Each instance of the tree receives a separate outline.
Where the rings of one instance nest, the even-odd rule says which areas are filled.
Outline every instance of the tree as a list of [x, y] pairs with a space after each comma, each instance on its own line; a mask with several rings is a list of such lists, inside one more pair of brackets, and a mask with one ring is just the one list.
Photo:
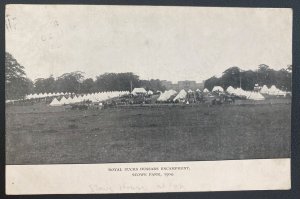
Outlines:
[[241, 69], [239, 67], [235, 66], [233, 67], [231, 67], [224, 71], [221, 80], [221, 87], [222, 85], [225, 89], [226, 88], [230, 86], [235, 87], [235, 88], [240, 87], [241, 73]]
[[214, 86], [219, 86], [221, 81], [220, 80], [220, 79], [214, 76], [208, 79], [204, 82], [204, 87], [210, 90], [212, 90]]
[[84, 77], [83, 74], [83, 72], [79, 71], [74, 71], [76, 72], [66, 73], [57, 78], [56, 82], [55, 83], [55, 87], [56, 91], [61, 92], [71, 92], [78, 93], [81, 89], [80, 90], [81, 83]]
[[229, 68], [223, 72], [223, 74], [221, 78], [211, 77], [205, 81], [205, 87], [211, 89], [215, 86], [219, 85], [224, 87], [225, 89], [229, 86], [235, 87], [239, 87], [240, 81], [241, 83], [242, 89], [247, 90], [253, 90], [255, 84], [271, 86], [274, 85], [278, 88], [284, 90], [291, 91], [291, 71], [292, 67], [290, 64], [286, 69], [282, 69], [277, 71], [264, 64], [261, 64], [256, 71], [249, 70], [247, 71], [242, 71], [236, 66]]
[[40, 78], [36, 79], [34, 83], [35, 89], [34, 89], [36, 93], [50, 93], [55, 92], [55, 80], [52, 75], [48, 78], [44, 79], [45, 78]]
[[260, 64], [258, 69], [257, 72], [257, 83], [260, 85], [264, 85], [271, 86], [272, 84], [270, 77], [271, 70], [268, 66], [264, 64]]
[[140, 87], [141, 84], [140, 83], [139, 76], [136, 75], [132, 73], [106, 73], [96, 77], [95, 86], [97, 91], [130, 91], [131, 89], [131, 84], [133, 88], [138, 87]]
[[88, 78], [88, 79], [83, 80], [82, 84], [81, 82], [80, 91], [82, 93], [89, 93], [94, 92], [95, 88], [94, 81], [92, 78]]
[[159, 79], [152, 79], [150, 80], [140, 80], [140, 84], [142, 88], [143, 87], [147, 90], [157, 91], [158, 90], [162, 91], [166, 90], [165, 85], [164, 87]]
[[24, 70], [24, 66], [20, 65], [17, 61], [10, 53], [6, 52], [5, 57], [5, 91], [6, 99], [21, 99], [23, 98], [33, 90], [33, 82], [29, 79], [26, 76], [26, 74]]
[[253, 90], [255, 86], [256, 82], [257, 84], [256, 77], [256, 73], [254, 71], [250, 70], [246, 71], [245, 71], [241, 73], [241, 86], [243, 90]]

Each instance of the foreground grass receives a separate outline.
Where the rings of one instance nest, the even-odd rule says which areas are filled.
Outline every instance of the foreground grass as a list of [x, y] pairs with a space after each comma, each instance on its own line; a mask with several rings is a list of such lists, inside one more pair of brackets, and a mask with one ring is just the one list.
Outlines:
[[50, 108], [43, 105], [39, 107], [8, 107], [6, 112], [6, 164], [37, 164], [60, 163], [89, 163], [122, 162], [169, 161], [214, 160], [239, 159], [266, 158], [283, 158], [290, 157], [290, 138], [291, 104], [264, 104], [262, 105], [226, 105], [210, 107], [206, 105], [193, 106], [159, 107], [139, 107], [81, 111], [65, 111], [61, 108]]

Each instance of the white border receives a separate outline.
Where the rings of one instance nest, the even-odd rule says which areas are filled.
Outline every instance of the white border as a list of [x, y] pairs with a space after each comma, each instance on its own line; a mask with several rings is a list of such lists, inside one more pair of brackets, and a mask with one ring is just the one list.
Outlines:
[[[290, 189], [291, 185], [290, 180], [290, 159], [259, 159], [257, 160], [239, 160], [217, 161], [170, 162], [136, 163], [91, 164], [71, 164], [49, 165], [6, 165], [6, 194], [11, 195], [44, 194], [69, 194], [134, 193], [163, 192], [192, 192], [215, 191], [259, 190], [285, 190]], [[132, 176], [132, 172], [123, 170], [126, 168], [141, 168], [144, 167], [168, 167], [188, 167], [189, 169], [166, 171], [162, 172], [171, 172], [175, 176], [148, 176], [138, 177]], [[107, 171], [110, 168], [120, 168], [124, 171]]]

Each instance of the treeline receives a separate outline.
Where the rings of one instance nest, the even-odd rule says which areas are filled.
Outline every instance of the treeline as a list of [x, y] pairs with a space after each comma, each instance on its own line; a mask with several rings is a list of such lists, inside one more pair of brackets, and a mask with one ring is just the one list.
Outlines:
[[89, 78], [85, 79], [82, 72], [77, 71], [70, 73], [66, 73], [55, 79], [52, 75], [48, 78], [40, 78], [35, 80], [33, 84], [33, 92], [38, 93], [68, 92], [81, 93], [87, 93], [109, 91], [131, 91], [131, 88], [139, 87], [143, 87], [149, 90], [157, 91], [158, 90], [165, 90], [165, 87], [162, 86], [161, 81], [157, 79], [145, 80], [140, 80], [138, 76], [130, 72], [126, 73], [107, 73], [97, 76], [96, 75], [96, 80]]
[[243, 71], [238, 67], [232, 67], [224, 71], [220, 78], [215, 77], [215, 76], [208, 79], [204, 82], [204, 87], [211, 90], [215, 86], [221, 86], [226, 89], [227, 87], [231, 86], [235, 88], [240, 87], [245, 90], [253, 90], [256, 83], [260, 86], [266, 85], [269, 87], [273, 85], [282, 90], [291, 91], [292, 87], [292, 66], [290, 65], [282, 69], [277, 71], [264, 64], [260, 64], [257, 70], [251, 70]]
[[33, 93], [44, 93], [63, 92], [86, 93], [108, 91], [129, 91], [133, 88], [138, 87], [143, 87], [148, 90], [156, 91], [159, 90], [164, 91], [166, 87], [162, 86], [162, 85], [160, 80], [156, 79], [146, 80], [142, 80], [136, 75], [132, 73], [107, 73], [97, 76], [95, 80], [91, 78], [85, 78], [83, 72], [77, 71], [69, 73], [66, 73], [56, 78], [52, 76], [45, 78], [39, 78], [33, 81], [26, 77], [24, 69], [10, 53], [6, 53], [5, 67], [6, 73], [6, 82], [5, 87], [6, 95], [6, 99], [18, 99], [23, 98], [26, 94]]

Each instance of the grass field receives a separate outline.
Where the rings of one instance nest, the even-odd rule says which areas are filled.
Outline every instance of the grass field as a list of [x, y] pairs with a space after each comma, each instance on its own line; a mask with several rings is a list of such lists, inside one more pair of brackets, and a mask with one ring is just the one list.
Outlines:
[[124, 162], [169, 161], [214, 160], [263, 158], [283, 158], [290, 157], [291, 104], [282, 104], [274, 104], [224, 105], [210, 107], [204, 104], [195, 106], [166, 106], [119, 108], [81, 111], [69, 110], [65, 111], [63, 107], [48, 107], [43, 104], [31, 106], [10, 106], [6, 108], [6, 164], [39, 164], [62, 163], [91, 163]]

